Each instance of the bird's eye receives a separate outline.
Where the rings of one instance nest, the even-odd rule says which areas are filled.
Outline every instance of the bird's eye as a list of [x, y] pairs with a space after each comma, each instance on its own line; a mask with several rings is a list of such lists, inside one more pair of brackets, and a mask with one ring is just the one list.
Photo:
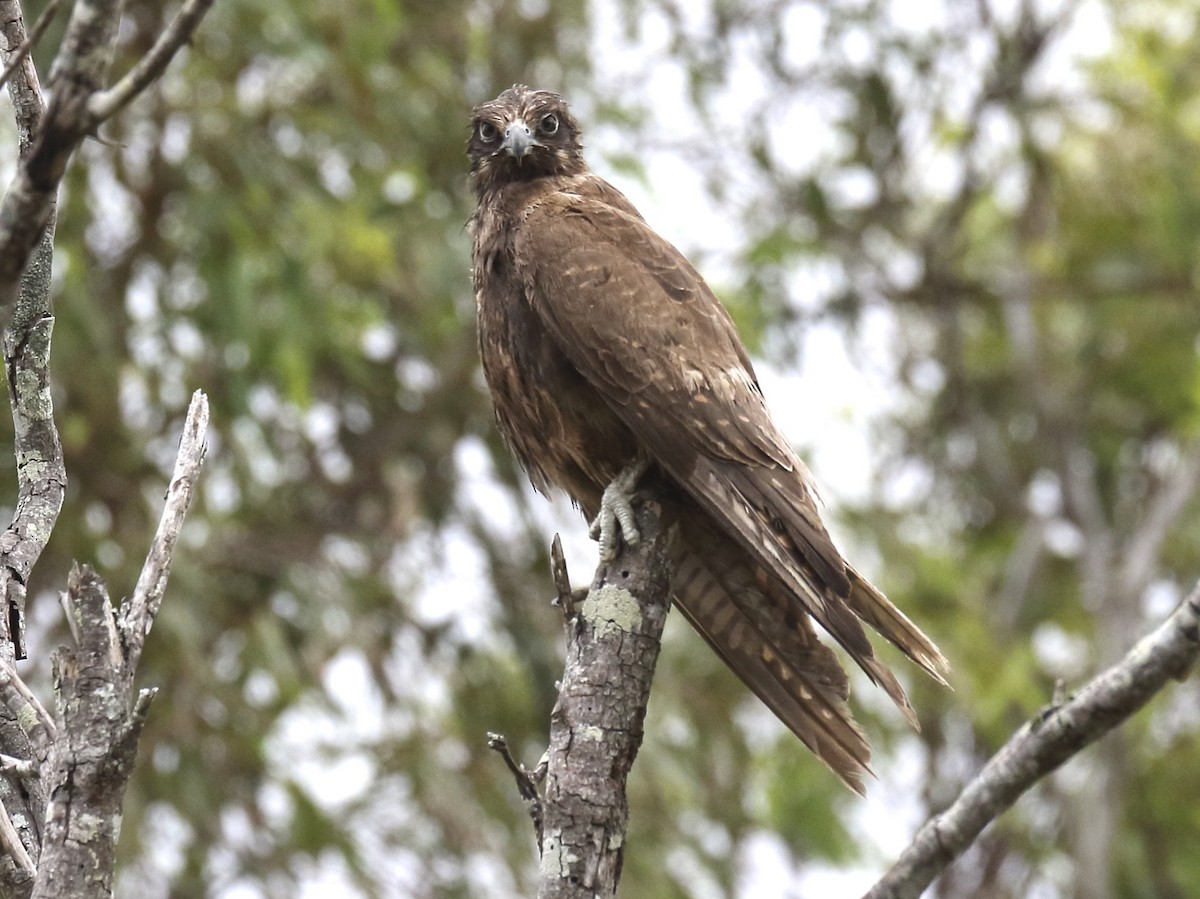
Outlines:
[[499, 130], [495, 125], [488, 121], [481, 121], [478, 126], [478, 135], [481, 141], [485, 143], [490, 143], [496, 140], [499, 136]]
[[539, 130], [543, 135], [552, 136], [557, 132], [559, 127], [559, 121], [557, 116], [552, 113], [547, 113], [540, 119], [539, 126]]

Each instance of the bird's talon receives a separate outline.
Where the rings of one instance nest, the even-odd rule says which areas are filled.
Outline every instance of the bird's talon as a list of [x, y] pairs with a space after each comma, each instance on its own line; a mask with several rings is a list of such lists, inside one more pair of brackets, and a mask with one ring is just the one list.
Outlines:
[[639, 462], [623, 470], [605, 489], [602, 495], [600, 511], [590, 525], [589, 536], [600, 543], [600, 559], [605, 562], [612, 561], [616, 557], [621, 539], [629, 547], [637, 546], [642, 538], [636, 524], [633, 506], [633, 495], [638, 481], [646, 469], [647, 463]]
[[636, 524], [631, 506], [622, 506], [615, 510], [615, 516], [620, 525], [621, 533], [627, 545], [632, 547], [637, 546], [640, 542], [640, 533]]

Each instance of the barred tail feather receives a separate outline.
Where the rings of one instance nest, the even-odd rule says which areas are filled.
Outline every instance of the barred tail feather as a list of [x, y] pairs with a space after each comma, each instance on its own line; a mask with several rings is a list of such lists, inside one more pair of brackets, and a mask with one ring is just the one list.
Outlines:
[[754, 604], [764, 599], [731, 592], [725, 581], [747, 579], [749, 567], [728, 568], [718, 562], [712, 567], [722, 569], [719, 577], [709, 568], [712, 558], [687, 551], [675, 560], [674, 600], [681, 612], [730, 668], [813, 753], [858, 794], [865, 793], [865, 775], [870, 773], [870, 748], [848, 707], [848, 681], [832, 651], [820, 644], [811, 628], [787, 632], [777, 628], [774, 635], [764, 634], [761, 624], [756, 625]]
[[904, 613], [888, 600], [886, 596], [863, 577], [852, 566], [846, 565], [851, 583], [851, 591], [845, 602], [856, 616], [897, 647], [939, 683], [947, 685], [945, 675], [951, 670], [948, 661], [935, 644]]

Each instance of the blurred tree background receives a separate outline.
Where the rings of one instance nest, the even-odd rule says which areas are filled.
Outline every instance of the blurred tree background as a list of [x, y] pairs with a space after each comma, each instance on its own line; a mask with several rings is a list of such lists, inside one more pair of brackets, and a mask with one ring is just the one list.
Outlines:
[[[145, 682], [161, 685], [126, 809], [119, 894], [125, 897], [529, 896], [536, 863], [531, 828], [503, 764], [485, 749], [485, 731], [502, 731], [528, 765], [542, 752], [562, 642], [545, 553], [555, 527], [589, 560], [581, 521], [533, 494], [498, 443], [474, 351], [464, 147], [471, 107], [517, 80], [566, 93], [588, 131], [591, 159], [709, 274], [762, 363], [768, 398], [824, 483], [836, 532], [849, 554], [938, 640], [954, 665], [953, 694], [910, 677], [925, 733], [914, 736], [864, 683], [855, 700], [876, 747], [879, 779], [864, 802], [844, 791], [734, 680], [680, 619], [671, 621], [631, 795], [633, 819], [622, 892], [645, 897], [852, 895], [874, 879], [920, 819], [944, 806], [1004, 738], [1048, 701], [1059, 677], [1071, 688], [1111, 661], [1169, 609], [1200, 572], [1200, 301], [1200, 6], [1195, 2], [981, 0], [977, 3], [622, 0], [278, 3], [219, 0], [182, 64], [78, 155], [62, 198], [57, 253], [56, 403], [71, 482], [63, 516], [32, 584], [29, 679], [43, 678], [62, 630], [56, 597], [72, 557], [97, 562], [115, 594], [132, 584], [152, 532], [186, 399], [199, 386], [213, 401], [215, 437], [164, 610], [147, 647]], [[1199, 685], [1192, 678], [1029, 795], [939, 882], [941, 897], [1186, 897], [1200, 884]], [[165, 13], [147, 4], [130, 9], [121, 34], [128, 52], [143, 52]], [[15, 157], [10, 114], [4, 113], [2, 159]]]

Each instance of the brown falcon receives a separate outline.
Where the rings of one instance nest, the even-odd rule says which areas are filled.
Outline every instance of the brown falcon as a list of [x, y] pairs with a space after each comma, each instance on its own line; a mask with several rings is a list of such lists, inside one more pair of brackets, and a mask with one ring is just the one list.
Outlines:
[[475, 109], [468, 149], [477, 208], [471, 220], [480, 353], [501, 432], [540, 492], [561, 487], [584, 510], [609, 557], [620, 539], [637, 541], [629, 499], [642, 478], [656, 482], [666, 517], [674, 526], [672, 596], [676, 606], [729, 666], [803, 742], [851, 787], [861, 793], [870, 750], [847, 705], [848, 679], [833, 651], [817, 640], [814, 619], [893, 700], [915, 727], [917, 719], [898, 681], [874, 654], [861, 623], [869, 624], [940, 682], [948, 665], [939, 650], [912, 622], [840, 556], [819, 516], [811, 475], [771, 420], [746, 351], [727, 312], [683, 255], [650, 228], [623, 194], [589, 170], [583, 159], [579, 127], [560, 95], [517, 85]]

